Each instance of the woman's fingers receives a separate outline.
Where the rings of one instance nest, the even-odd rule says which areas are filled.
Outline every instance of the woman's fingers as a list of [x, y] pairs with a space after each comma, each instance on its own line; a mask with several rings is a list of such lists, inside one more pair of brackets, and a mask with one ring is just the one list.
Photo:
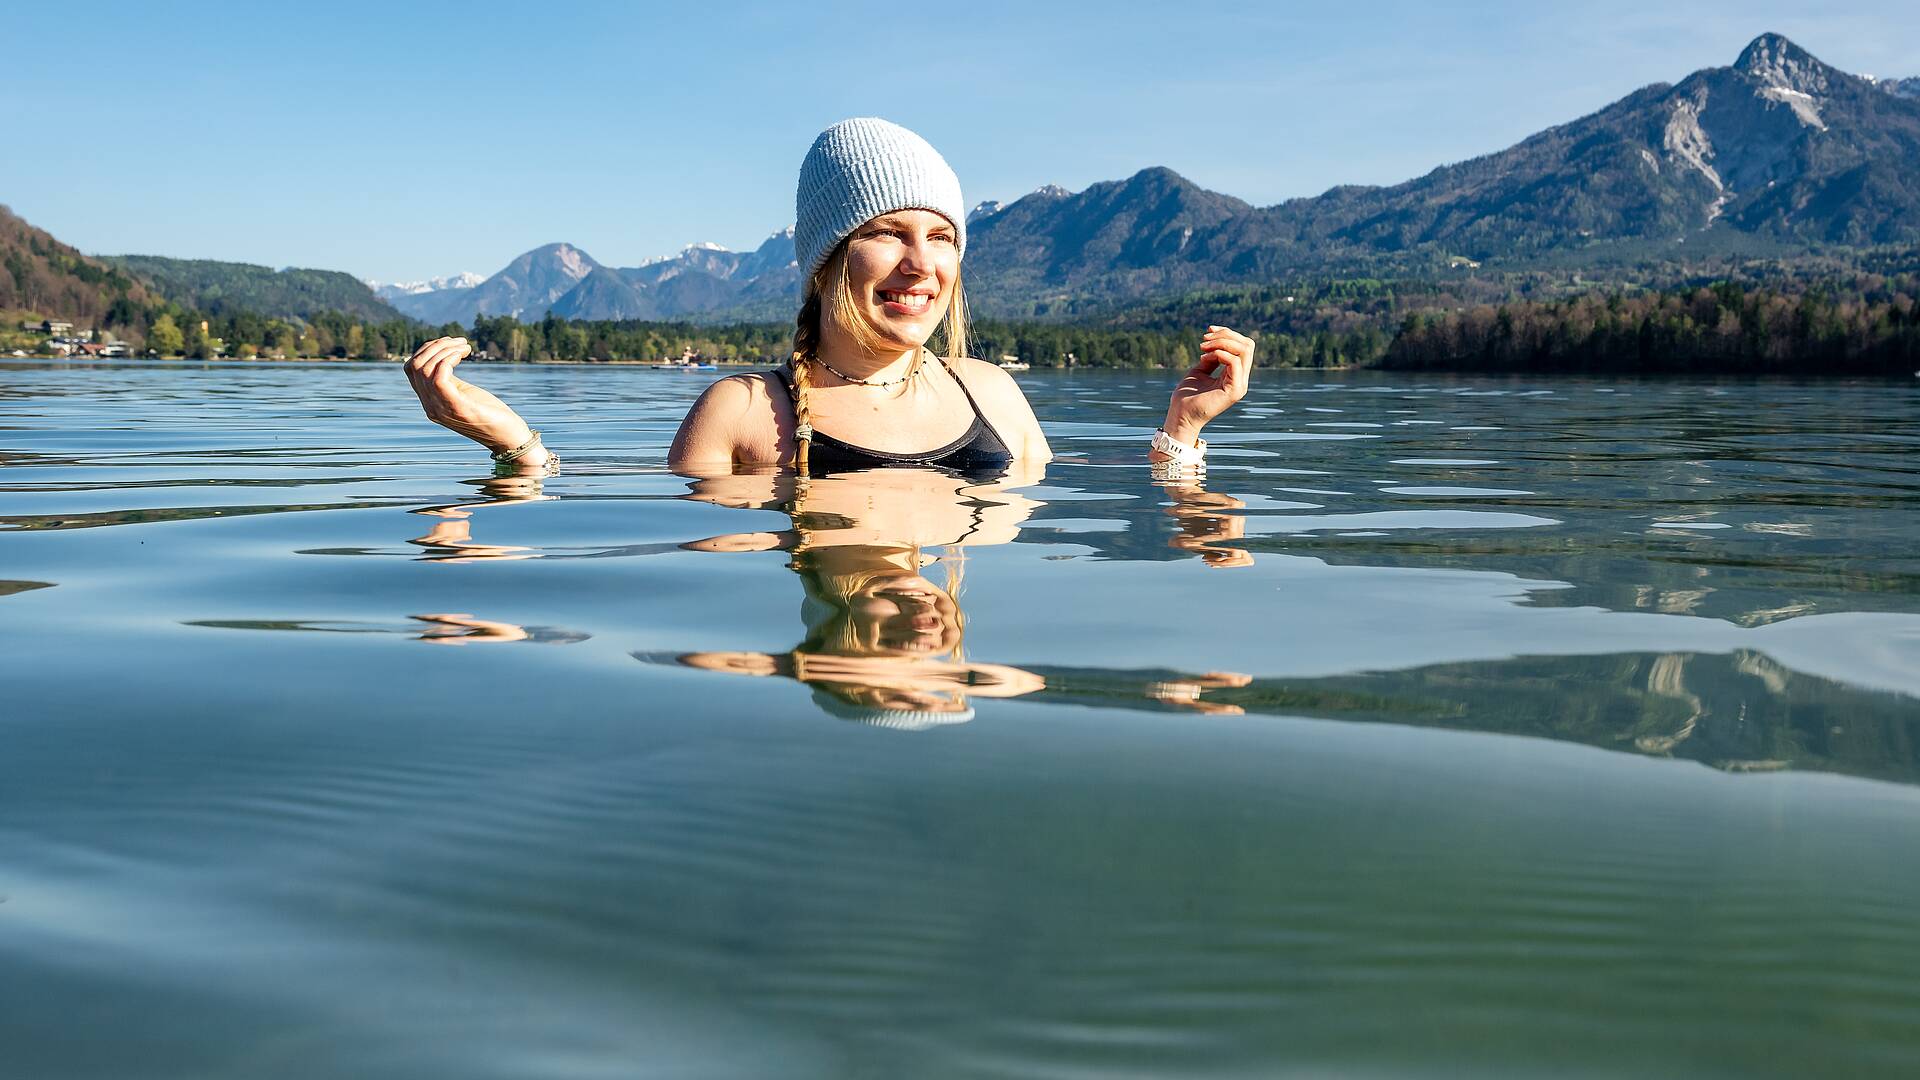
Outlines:
[[435, 379], [439, 367], [451, 358], [456, 363], [471, 351], [469, 343], [464, 338], [438, 338], [423, 344], [408, 361], [407, 368], [410, 379], [417, 375], [427, 380]]
[[434, 373], [435, 380], [440, 381], [450, 376], [453, 368], [471, 354], [471, 348], [465, 339], [457, 339], [447, 352], [443, 353], [437, 363]]
[[407, 375], [428, 416], [436, 422], [443, 423], [460, 415], [467, 385], [452, 374], [456, 365], [471, 353], [471, 346], [465, 338], [438, 338], [423, 344], [406, 363]]
[[1211, 377], [1217, 379], [1223, 386], [1244, 387], [1252, 360], [1235, 352], [1224, 349], [1214, 349], [1202, 354], [1202, 362], [1212, 366]]
[[443, 339], [444, 344], [434, 353], [426, 365], [425, 374], [429, 379], [442, 386], [447, 385], [445, 379], [453, 366], [458, 364], [471, 350], [465, 339], [453, 339]]
[[424, 369], [443, 352], [455, 346], [462, 339], [454, 338], [437, 338], [424, 343], [417, 349], [408, 362], [409, 371], [419, 371]]

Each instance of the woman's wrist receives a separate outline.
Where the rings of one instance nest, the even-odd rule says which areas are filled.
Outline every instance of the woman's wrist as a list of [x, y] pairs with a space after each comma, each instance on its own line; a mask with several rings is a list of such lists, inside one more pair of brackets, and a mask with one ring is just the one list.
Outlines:
[[510, 428], [494, 434], [486, 438], [476, 438], [491, 454], [498, 455], [507, 453], [529, 441], [535, 434], [530, 426], [516, 418], [514, 425]]
[[1169, 410], [1162, 428], [1173, 440], [1189, 446], [1197, 445], [1204, 423], [1181, 415], [1174, 410]]
[[536, 472], [548, 468], [558, 459], [542, 444], [540, 432], [529, 429], [524, 439], [515, 445], [493, 452], [492, 457], [499, 471], [514, 473]]

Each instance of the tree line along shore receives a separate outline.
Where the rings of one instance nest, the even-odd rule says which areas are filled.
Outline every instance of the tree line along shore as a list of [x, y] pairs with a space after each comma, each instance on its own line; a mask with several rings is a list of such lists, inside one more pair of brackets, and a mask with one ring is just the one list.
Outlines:
[[[1662, 289], [1592, 291], [1581, 295], [1484, 301], [1416, 283], [1347, 278], [1311, 284], [1215, 290], [1070, 322], [984, 318], [972, 321], [970, 351], [987, 359], [1016, 358], [1035, 367], [1187, 368], [1193, 361], [1199, 335], [1210, 321], [1233, 325], [1261, 341], [1260, 363], [1274, 367], [1589, 374], [1909, 375], [1920, 369], [1920, 275], [1868, 273], [1837, 281], [1758, 285], [1728, 281]], [[140, 304], [121, 300], [93, 326], [55, 332], [66, 325], [38, 311], [12, 310], [0, 328], [0, 355], [41, 356], [116, 341], [132, 357], [390, 360], [405, 357], [427, 339], [466, 336], [481, 359], [512, 362], [675, 362], [689, 357], [712, 363], [769, 364], [784, 360], [791, 346], [791, 324], [568, 320], [549, 315], [533, 323], [502, 315], [434, 326], [403, 319], [376, 321], [333, 312], [284, 319], [243, 311], [202, 312], [171, 302]]]

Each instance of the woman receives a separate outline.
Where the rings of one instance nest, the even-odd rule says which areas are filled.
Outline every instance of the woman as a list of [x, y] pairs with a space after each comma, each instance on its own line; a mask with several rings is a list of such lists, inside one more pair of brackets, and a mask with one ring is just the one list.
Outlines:
[[[1045, 437], [1019, 387], [1004, 370], [966, 355], [966, 308], [960, 275], [967, 230], [959, 182], [943, 158], [919, 136], [884, 120], [863, 117], [838, 123], [818, 136], [803, 163], [796, 198], [795, 247], [806, 280], [791, 361], [779, 371], [719, 379], [691, 408], [673, 441], [668, 464], [678, 471], [706, 474], [740, 465], [790, 465], [814, 473], [905, 464], [969, 471], [1002, 469], [1014, 462], [1043, 463], [1052, 456]], [[528, 424], [495, 396], [458, 378], [453, 370], [471, 351], [465, 338], [440, 338], [423, 345], [407, 364], [407, 375], [429, 418], [488, 447], [504, 470], [538, 473], [557, 463]], [[1208, 327], [1198, 362], [1175, 387], [1162, 429], [1154, 435], [1151, 458], [1197, 469], [1205, 460], [1201, 429], [1247, 393], [1255, 343], [1225, 327]], [[938, 330], [943, 340], [939, 356], [926, 347]]]

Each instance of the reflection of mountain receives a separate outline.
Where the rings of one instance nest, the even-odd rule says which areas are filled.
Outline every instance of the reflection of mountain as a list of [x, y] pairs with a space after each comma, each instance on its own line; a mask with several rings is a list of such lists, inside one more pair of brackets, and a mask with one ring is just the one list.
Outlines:
[[[1414, 725], [1546, 738], [1695, 761], [1731, 771], [1789, 769], [1845, 773], [1911, 783], [1920, 781], [1920, 706], [1910, 697], [1861, 689], [1820, 677], [1790, 672], [1762, 653], [1744, 650], [1728, 654], [1625, 654], [1591, 657], [1527, 657], [1320, 678], [1254, 680], [1244, 687], [1208, 691], [1207, 700], [1259, 713]], [[1139, 706], [1142, 679], [1182, 677], [1168, 673], [1029, 666], [1048, 681], [1045, 698], [1111, 706]]]

